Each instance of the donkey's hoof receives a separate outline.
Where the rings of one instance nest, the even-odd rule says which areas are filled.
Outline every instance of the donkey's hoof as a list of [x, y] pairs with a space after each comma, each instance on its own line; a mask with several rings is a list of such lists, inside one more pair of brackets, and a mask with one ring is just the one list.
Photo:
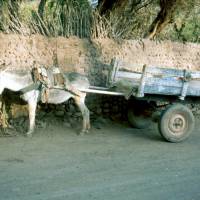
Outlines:
[[83, 136], [89, 132], [88, 130], [82, 130], [79, 135], [82, 136]]
[[32, 136], [32, 132], [27, 132], [26, 135], [27, 138], [31, 138]]
[[85, 135], [85, 131], [81, 131], [79, 134], [80, 136], [84, 136]]

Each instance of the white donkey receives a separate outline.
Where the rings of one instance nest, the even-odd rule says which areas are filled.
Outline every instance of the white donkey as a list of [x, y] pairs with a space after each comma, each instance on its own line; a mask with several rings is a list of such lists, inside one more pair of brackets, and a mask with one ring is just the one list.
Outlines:
[[[73, 98], [74, 99], [76, 104], [79, 108], [82, 114], [83, 118], [83, 124], [82, 131], [79, 133], [82, 135], [89, 130], [90, 126], [90, 122], [89, 111], [85, 104], [85, 101], [86, 93], [82, 92], [79, 92], [79, 96], [65, 90], [57, 89], [49, 89], [48, 99], [47, 103], [58, 104], [65, 102], [71, 98]], [[0, 95], [1, 95], [5, 88], [12, 91], [19, 91], [28, 86], [34, 83], [32, 75], [33, 74], [29, 71], [25, 72], [19, 71], [2, 71], [0, 74]], [[40, 101], [40, 90], [38, 89], [33, 89], [33, 90], [26, 92], [21, 95], [21, 98], [27, 102], [28, 103], [29, 113], [29, 129], [27, 133], [27, 136], [32, 136], [35, 126], [35, 121], [36, 109], [38, 101]], [[70, 83], [73, 88], [80, 89], [85, 89], [89, 88], [89, 82], [87, 78], [77, 73], [72, 72], [70, 73], [64, 73], [64, 75], [68, 83]]]

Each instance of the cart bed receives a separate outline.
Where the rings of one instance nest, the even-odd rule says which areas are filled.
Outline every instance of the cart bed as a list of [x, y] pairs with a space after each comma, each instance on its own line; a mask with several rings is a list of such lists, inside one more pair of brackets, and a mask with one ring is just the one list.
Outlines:
[[159, 68], [160, 67], [144, 66], [142, 73], [136, 72], [128, 72], [120, 70], [119, 61], [115, 60], [114, 64], [109, 76], [108, 81], [108, 88], [116, 88], [116, 91], [120, 92], [124, 91], [122, 87], [126, 87], [125, 93], [129, 96], [143, 97], [147, 94], [162, 95], [167, 95], [178, 96], [182, 101], [187, 96], [200, 96], [200, 72], [196, 71], [190, 71], [177, 69]]

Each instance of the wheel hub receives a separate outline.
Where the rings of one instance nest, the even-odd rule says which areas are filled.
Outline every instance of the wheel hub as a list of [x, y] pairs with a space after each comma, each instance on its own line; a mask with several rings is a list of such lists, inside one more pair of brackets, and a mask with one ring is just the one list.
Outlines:
[[180, 114], [176, 114], [170, 119], [169, 124], [169, 128], [172, 133], [176, 135], [180, 135], [181, 134], [185, 131], [186, 127], [186, 122], [185, 118], [181, 115]]

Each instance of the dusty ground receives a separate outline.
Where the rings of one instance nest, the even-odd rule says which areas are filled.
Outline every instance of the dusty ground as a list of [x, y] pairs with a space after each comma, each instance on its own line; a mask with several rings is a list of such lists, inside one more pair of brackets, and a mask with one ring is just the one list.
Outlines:
[[80, 199], [87, 200], [101, 199], [130, 200], [153, 200], [157, 199], [168, 200], [200, 200], [200, 165], [199, 146], [200, 142], [199, 125], [189, 139], [183, 143], [175, 144], [164, 142], [159, 135], [157, 130], [155, 124], [147, 130], [139, 130], [130, 128], [127, 124], [118, 123], [102, 119], [93, 122], [93, 127], [91, 133], [83, 137], [76, 136], [77, 129], [63, 126], [62, 122], [51, 123], [46, 129], [38, 129], [33, 138], [29, 139], [22, 136], [5, 138], [5, 137], [0, 138], [0, 200], [7, 200], [76, 200]]

